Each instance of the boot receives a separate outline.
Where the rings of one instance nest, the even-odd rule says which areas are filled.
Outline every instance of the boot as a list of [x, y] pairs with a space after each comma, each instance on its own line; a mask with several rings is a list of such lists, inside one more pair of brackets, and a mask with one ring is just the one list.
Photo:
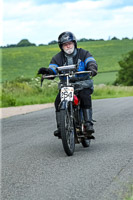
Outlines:
[[83, 114], [85, 123], [86, 131], [88, 134], [89, 135], [90, 135], [95, 132], [93, 127], [92, 118], [92, 108], [88, 109], [83, 109]]
[[60, 127], [60, 112], [56, 112], [56, 118], [57, 126], [57, 130], [54, 131], [54, 136], [61, 138]]

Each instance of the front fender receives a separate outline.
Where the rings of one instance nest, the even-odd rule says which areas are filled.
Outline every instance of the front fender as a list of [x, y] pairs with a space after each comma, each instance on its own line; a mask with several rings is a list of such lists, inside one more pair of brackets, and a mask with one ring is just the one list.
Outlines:
[[59, 108], [61, 109], [59, 110], [65, 110], [66, 109], [68, 105], [68, 101], [63, 100], [60, 104]]

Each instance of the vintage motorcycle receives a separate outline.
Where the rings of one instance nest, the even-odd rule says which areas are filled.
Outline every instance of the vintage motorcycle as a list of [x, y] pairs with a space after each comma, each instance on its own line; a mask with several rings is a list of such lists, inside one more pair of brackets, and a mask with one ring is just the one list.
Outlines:
[[60, 122], [61, 138], [65, 153], [69, 156], [72, 156], [75, 150], [75, 144], [77, 144], [81, 143], [83, 147], [89, 147], [90, 145], [91, 139], [94, 139], [94, 136], [87, 136], [87, 133], [85, 129], [83, 115], [82, 110], [80, 107], [80, 100], [75, 94], [75, 88], [74, 84], [69, 81], [71, 77], [75, 76], [77, 74], [88, 74], [91, 72], [89, 71], [84, 71], [78, 72], [77, 69], [77, 65], [67, 65], [69, 66], [65, 66], [57, 67], [58, 75], [42, 75], [41, 83], [41, 85], [44, 79], [51, 79], [57, 77], [61, 77], [66, 78], [66, 81], [61, 83], [60, 88], [60, 95], [61, 101], [59, 106], [60, 112]]

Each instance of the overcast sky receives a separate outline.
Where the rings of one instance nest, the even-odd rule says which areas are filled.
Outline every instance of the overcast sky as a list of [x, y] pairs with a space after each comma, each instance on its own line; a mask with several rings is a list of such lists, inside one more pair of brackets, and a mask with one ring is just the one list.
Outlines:
[[3, 6], [3, 12], [0, 12], [3, 30], [2, 32], [2, 36], [0, 36], [0, 46], [10, 44], [16, 44], [22, 39], [27, 39], [31, 42], [37, 44], [46, 44], [53, 40], [57, 40], [58, 36], [61, 32], [68, 31], [73, 32], [78, 39], [85, 38], [90, 39], [100, 39], [102, 38], [106, 40], [115, 36], [120, 39], [124, 37], [133, 38], [133, 0], [68, 0], [3, 0], [5, 1], [0, 0], [0, 10]]

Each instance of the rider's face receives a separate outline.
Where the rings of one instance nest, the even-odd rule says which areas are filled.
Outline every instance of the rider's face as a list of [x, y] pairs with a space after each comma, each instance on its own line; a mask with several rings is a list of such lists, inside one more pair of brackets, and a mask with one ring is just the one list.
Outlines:
[[70, 41], [71, 42], [64, 43], [62, 46], [62, 47], [65, 53], [66, 52], [68, 54], [72, 54], [74, 50], [74, 42]]

